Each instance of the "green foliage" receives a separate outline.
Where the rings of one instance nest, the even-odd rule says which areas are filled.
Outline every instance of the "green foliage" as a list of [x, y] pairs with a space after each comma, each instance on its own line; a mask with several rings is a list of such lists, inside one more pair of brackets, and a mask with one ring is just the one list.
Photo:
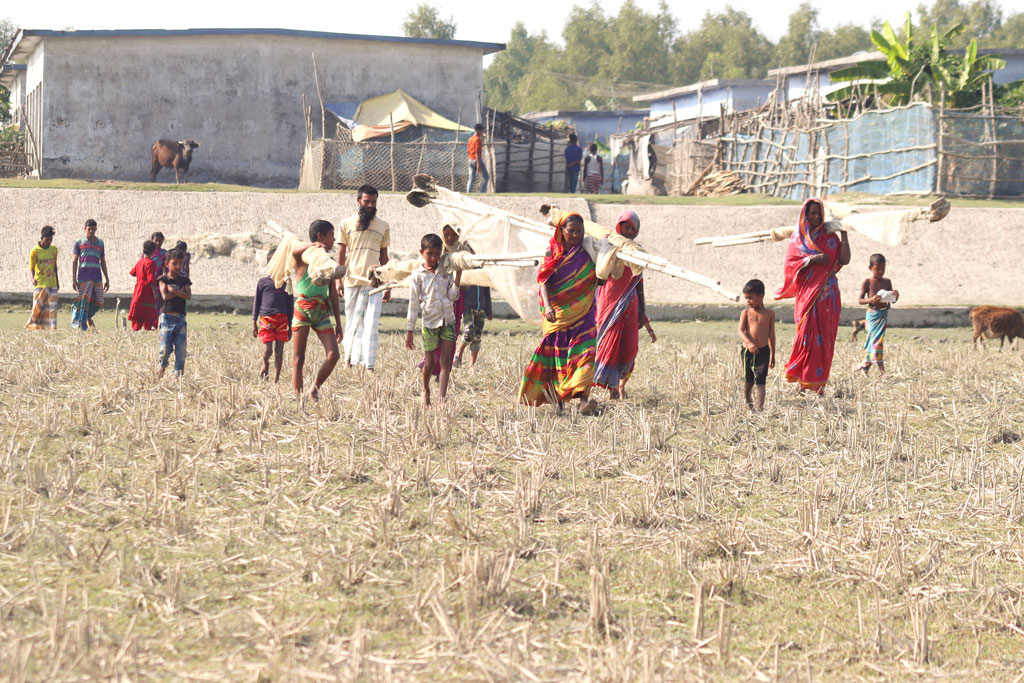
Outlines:
[[[972, 38], [960, 56], [948, 48], [966, 30], [962, 24], [955, 24], [942, 34], [933, 26], [926, 41], [916, 41], [909, 11], [905, 18], [903, 30], [898, 34], [888, 22], [884, 22], [880, 31], [873, 31], [871, 37], [874, 44], [885, 57], [885, 61], [866, 61], [852, 67], [835, 71], [830, 75], [832, 82], [844, 82], [870, 80], [876, 82], [869, 87], [892, 105], [905, 105], [930, 90], [933, 98], [945, 91], [947, 106], [959, 108], [972, 106], [980, 100], [983, 85], [991, 80], [990, 71], [1004, 67], [1007, 62], [996, 55], [978, 56], [977, 39]], [[857, 90], [852, 84], [829, 95], [830, 100], [838, 102], [850, 99]]]
[[402, 25], [405, 36], [409, 37], [439, 39], [453, 39], [456, 31], [456, 24], [452, 16], [446, 20], [441, 17], [438, 9], [426, 3], [420, 3], [416, 8], [408, 13]]
[[1024, 107], [1024, 81], [1018, 81], [1016, 82], [997, 87], [995, 91], [995, 96], [996, 102], [999, 106], [1017, 108]]
[[[0, 55], [2, 55], [13, 38], [19, 28], [9, 19], [0, 20]], [[10, 92], [6, 87], [0, 85], [0, 123], [8, 121], [11, 115]]]
[[759, 78], [765, 76], [772, 60], [773, 45], [753, 24], [752, 18], [744, 12], [727, 5], [723, 11], [717, 13], [707, 12], [698, 29], [682, 36], [673, 43], [673, 64], [677, 83], [682, 84], [716, 78]]
[[982, 40], [992, 37], [1002, 24], [1002, 11], [995, 0], [974, 0], [970, 2], [958, 0], [935, 0], [931, 8], [920, 4], [917, 11], [918, 25], [914, 37], [919, 42], [924, 43], [930, 41], [930, 32], [928, 27], [963, 25], [964, 32], [950, 39], [949, 48], [965, 48], [973, 37]]
[[[886, 22], [877, 32], [851, 23], [823, 29], [813, 0], [805, 0], [790, 14], [788, 30], [776, 45], [761, 33], [747, 13], [727, 5], [723, 9], [706, 13], [696, 28], [679, 35], [677, 21], [664, 1], [653, 12], [642, 9], [635, 0], [625, 0], [616, 14], [607, 13], [599, 3], [573, 6], [559, 37], [529, 33], [521, 22], [513, 28], [506, 51], [498, 54], [484, 74], [488, 105], [518, 113], [556, 109], [582, 109], [588, 101], [601, 110], [633, 106], [633, 95], [715, 78], [763, 78], [771, 68], [831, 59], [880, 48], [887, 56], [887, 62], [855, 67], [848, 73], [888, 81], [878, 86], [878, 92], [894, 102], [907, 101], [911, 92], [921, 94], [930, 83], [934, 94], [945, 82], [953, 105], [959, 106], [977, 97], [976, 88], [998, 59], [977, 56], [977, 45], [1024, 48], [1024, 11], [1007, 16], [1005, 21], [997, 0], [933, 0], [932, 6], [918, 8], [922, 20], [917, 30], [908, 21], [899, 33]], [[930, 26], [955, 27], [936, 37], [940, 44], [938, 59], [934, 59]], [[976, 38], [974, 52], [953, 52], [968, 47]], [[847, 97], [853, 90], [840, 91]]]

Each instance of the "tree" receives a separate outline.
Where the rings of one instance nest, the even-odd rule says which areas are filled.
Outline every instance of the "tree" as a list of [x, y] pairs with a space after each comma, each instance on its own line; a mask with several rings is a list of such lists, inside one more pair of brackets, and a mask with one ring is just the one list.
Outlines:
[[929, 28], [933, 26], [942, 32], [957, 24], [963, 25], [964, 32], [950, 41], [949, 48], [965, 47], [969, 41], [967, 37], [985, 40], [996, 34], [1002, 23], [1002, 10], [995, 0], [934, 0], [933, 7], [929, 8], [922, 4], [917, 9], [918, 26], [915, 38], [920, 42], [927, 42], [930, 38]]
[[751, 17], [744, 12], [727, 5], [721, 13], [706, 13], [699, 28], [682, 36], [675, 41], [672, 48], [674, 80], [679, 83], [688, 83], [715, 78], [760, 78], [765, 76], [772, 60], [773, 45], [753, 24]]
[[406, 18], [402, 25], [405, 36], [410, 37], [440, 39], [453, 39], [456, 31], [456, 24], [452, 15], [446, 20], [441, 17], [438, 9], [425, 3], [420, 3], [415, 9], [406, 14]]
[[982, 42], [985, 47], [1004, 48], [1010, 49], [1017, 48], [1024, 48], [1024, 10], [1008, 16], [993, 36]]
[[[1005, 67], [1006, 61], [995, 55], [978, 56], [977, 38], [972, 38], [962, 56], [947, 49], [964, 30], [963, 24], [957, 24], [940, 34], [935, 26], [931, 27], [929, 41], [915, 41], [910, 12], [906, 14], [902, 33], [898, 35], [888, 22], [884, 22], [880, 31], [872, 31], [872, 41], [885, 57], [884, 61], [864, 61], [854, 66], [832, 72], [829, 76], [833, 82], [871, 81], [870, 90], [876, 92], [892, 105], [903, 105], [930, 89], [933, 97], [944, 90], [948, 107], [968, 107], [980, 101], [982, 87], [991, 81], [991, 71]], [[856, 88], [851, 85], [829, 94], [829, 100], [839, 102], [850, 99]]]
[[777, 66], [794, 66], [808, 63], [811, 59], [814, 50], [816, 60], [821, 58], [817, 52], [822, 36], [822, 32], [818, 25], [819, 11], [808, 2], [804, 1], [789, 17], [787, 33], [783, 36], [775, 47], [773, 64]]
[[[9, 19], [4, 19], [0, 21], [0, 54], [4, 53], [19, 28]], [[9, 121], [11, 108], [10, 99], [10, 91], [5, 87], [0, 84], [0, 123], [6, 123]]]
[[559, 53], [548, 40], [546, 34], [529, 34], [522, 22], [517, 22], [514, 26], [505, 50], [497, 54], [484, 74], [484, 84], [488, 106], [517, 113], [533, 109], [532, 104], [537, 103], [545, 104], [565, 90], [550, 76]]
[[815, 54], [815, 60], [825, 60], [852, 55], [860, 51], [866, 51], [874, 49], [869, 30], [852, 24], [843, 24], [831, 30], [825, 30], [819, 39], [818, 47]]

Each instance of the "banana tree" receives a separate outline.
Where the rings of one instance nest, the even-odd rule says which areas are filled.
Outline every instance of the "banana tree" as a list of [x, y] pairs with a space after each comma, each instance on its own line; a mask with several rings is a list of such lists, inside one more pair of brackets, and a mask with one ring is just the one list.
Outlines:
[[989, 71], [1004, 67], [1006, 62], [997, 56], [977, 56], [977, 41], [973, 39], [962, 57], [946, 50], [951, 41], [965, 30], [963, 24], [957, 24], [940, 35], [934, 26], [929, 41], [922, 45], [915, 44], [912, 35], [911, 14], [907, 12], [901, 38], [888, 22], [884, 22], [880, 31], [872, 31], [871, 40], [884, 56], [884, 60], [863, 61], [853, 66], [831, 72], [831, 82], [847, 82], [851, 84], [828, 94], [828, 100], [841, 103], [854, 96], [858, 90], [883, 97], [890, 106], [908, 104], [919, 94], [931, 87], [933, 96], [944, 89], [946, 93], [946, 105], [955, 107], [968, 106], [978, 99], [982, 84], [992, 77]]

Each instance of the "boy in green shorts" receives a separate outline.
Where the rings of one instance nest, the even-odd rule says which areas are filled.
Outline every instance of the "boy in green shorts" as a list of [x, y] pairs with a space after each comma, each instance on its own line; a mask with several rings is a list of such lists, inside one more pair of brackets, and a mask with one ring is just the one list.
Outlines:
[[459, 295], [461, 270], [453, 276], [439, 266], [443, 247], [442, 239], [438, 235], [430, 233], [422, 237], [420, 253], [424, 261], [413, 273], [411, 277], [406, 329], [406, 349], [414, 350], [413, 332], [418, 318], [422, 312], [422, 338], [424, 357], [422, 368], [423, 394], [422, 403], [424, 407], [430, 406], [430, 382], [435, 361], [434, 350], [440, 348], [439, 396], [442, 403], [445, 399], [450, 375], [452, 354], [456, 338], [454, 304]]
[[[343, 338], [343, 329], [341, 324], [337, 291], [330, 281], [321, 286], [315, 285], [309, 276], [308, 267], [301, 256], [310, 247], [321, 246], [328, 252], [333, 248], [335, 241], [335, 228], [329, 221], [317, 220], [310, 225], [309, 231], [310, 243], [298, 246], [293, 251], [295, 266], [295, 304], [292, 322], [293, 363], [292, 374], [293, 388], [297, 396], [301, 396], [303, 389], [303, 375], [306, 347], [310, 330], [316, 331], [327, 356], [317, 373], [314, 384], [308, 395], [314, 400], [318, 399], [318, 391], [332, 372], [340, 357], [339, 344]], [[333, 327], [331, 320], [332, 314], [335, 321]]]

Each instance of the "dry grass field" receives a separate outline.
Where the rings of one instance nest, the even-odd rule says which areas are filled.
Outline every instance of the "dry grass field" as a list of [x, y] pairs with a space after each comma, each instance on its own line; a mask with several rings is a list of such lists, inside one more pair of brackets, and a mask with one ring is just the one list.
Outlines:
[[[967, 330], [894, 330], [887, 341], [890, 380], [853, 374], [859, 351], [841, 330], [832, 382], [824, 399], [796, 397], [773, 370], [766, 413], [751, 416], [744, 407], [733, 324], [660, 324], [658, 345], [644, 344], [630, 399], [591, 418], [518, 407], [513, 401], [522, 368], [539, 335], [523, 325], [494, 324], [475, 373], [458, 372], [445, 410], [420, 413], [413, 353], [403, 350], [397, 320], [387, 320], [377, 376], [337, 371], [318, 405], [298, 405], [285, 384], [268, 386], [257, 379], [258, 352], [245, 316], [192, 316], [186, 379], [154, 383], [155, 334], [113, 333], [108, 313], [96, 335], [25, 333], [22, 311], [0, 316], [0, 678], [7, 680], [525, 680], [534, 681], [769, 680], [966, 678], [1013, 681], [1024, 666], [1024, 361], [1021, 351], [971, 350]], [[780, 329], [780, 357], [786, 358], [792, 327]]]

